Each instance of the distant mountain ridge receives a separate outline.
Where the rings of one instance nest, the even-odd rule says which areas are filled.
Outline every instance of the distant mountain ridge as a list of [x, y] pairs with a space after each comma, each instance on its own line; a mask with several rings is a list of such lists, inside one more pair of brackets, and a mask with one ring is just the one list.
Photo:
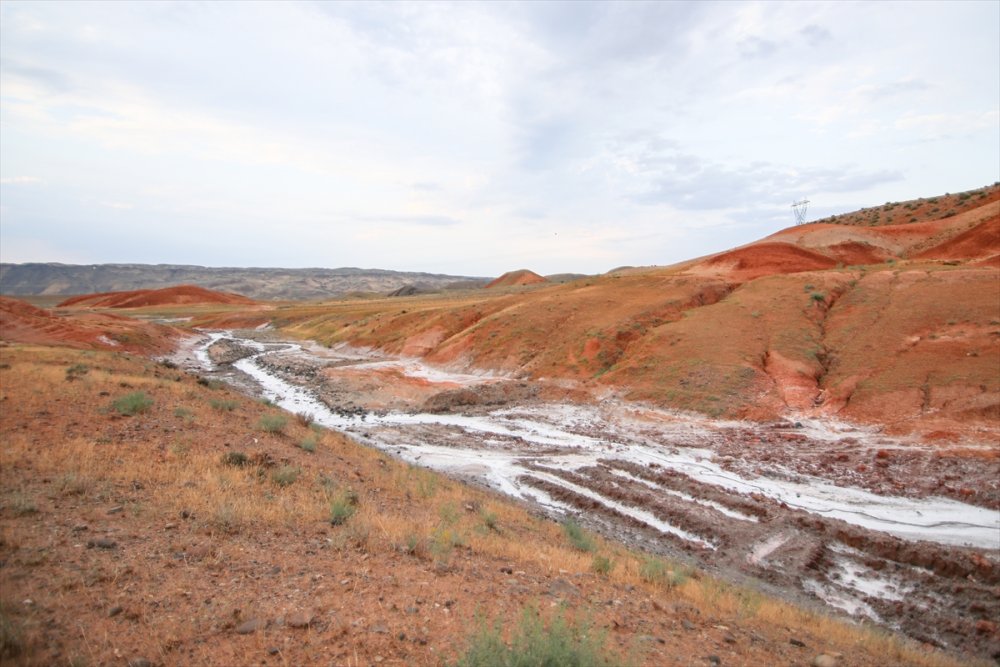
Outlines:
[[304, 300], [342, 297], [354, 293], [387, 294], [408, 285], [427, 291], [476, 287], [488, 282], [488, 278], [349, 267], [333, 268], [265, 268], [207, 267], [194, 265], [148, 264], [107, 264], [75, 265], [55, 263], [0, 263], [0, 295], [67, 295], [163, 288], [180, 284], [192, 284], [209, 289], [235, 293], [259, 300]]

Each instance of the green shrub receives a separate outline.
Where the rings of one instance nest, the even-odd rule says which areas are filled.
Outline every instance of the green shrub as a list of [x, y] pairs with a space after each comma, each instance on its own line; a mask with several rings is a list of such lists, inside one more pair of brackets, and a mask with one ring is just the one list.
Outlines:
[[225, 412], [232, 412], [237, 406], [237, 401], [233, 400], [219, 399], [212, 398], [209, 402], [212, 408], [218, 411]]
[[813, 292], [810, 296], [811, 301], [815, 303], [825, 302], [825, 295], [820, 292]]
[[667, 580], [667, 569], [666, 565], [662, 560], [652, 557], [644, 559], [640, 567], [639, 573], [641, 578], [645, 581], [651, 583], [658, 583]]
[[284, 465], [272, 471], [271, 476], [272, 481], [279, 486], [284, 487], [289, 486], [296, 481], [301, 472], [300, 468], [294, 466]]
[[127, 394], [113, 401], [112, 406], [120, 415], [129, 416], [145, 412], [153, 405], [153, 400], [142, 391]]
[[331, 500], [330, 511], [330, 520], [331, 524], [337, 526], [345, 524], [355, 513], [357, 509], [358, 497], [356, 493], [349, 489], [338, 494]]
[[573, 547], [581, 551], [588, 552], [594, 551], [595, 545], [592, 539], [574, 518], [569, 518], [562, 524], [563, 530]]
[[67, 368], [65, 376], [66, 381], [73, 381], [85, 375], [89, 372], [89, 368], [86, 364], [78, 363]]
[[260, 428], [266, 432], [271, 433], [282, 433], [287, 425], [287, 419], [284, 415], [276, 413], [271, 413], [262, 416], [259, 421]]
[[300, 448], [309, 453], [314, 453], [316, 449], [318, 442], [317, 437], [310, 435], [300, 441], [298, 445]]
[[606, 635], [595, 630], [587, 624], [571, 624], [560, 614], [556, 614], [551, 620], [547, 629], [536, 611], [527, 609], [523, 613], [518, 627], [508, 646], [502, 637], [500, 621], [488, 628], [483, 622], [470, 639], [467, 649], [454, 665], [458, 667], [546, 667], [550, 666], [595, 667], [610, 667], [626, 664], [611, 655], [605, 647]]
[[603, 575], [607, 575], [612, 571], [614, 564], [612, 560], [605, 556], [601, 555], [594, 555], [592, 562], [592, 568], [595, 573]]

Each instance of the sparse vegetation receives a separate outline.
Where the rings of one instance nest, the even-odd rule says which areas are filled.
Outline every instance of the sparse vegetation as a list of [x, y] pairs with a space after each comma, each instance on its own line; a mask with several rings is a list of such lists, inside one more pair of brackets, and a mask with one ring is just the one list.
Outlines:
[[173, 413], [175, 417], [183, 419], [187, 421], [193, 421], [194, 415], [193, 411], [183, 406], [178, 406], [180, 407], [175, 408]]
[[468, 648], [454, 665], [458, 667], [532, 667], [537, 666], [610, 667], [627, 664], [614, 656], [606, 647], [606, 636], [586, 623], [576, 624], [568, 622], [561, 613], [554, 614], [546, 629], [537, 610], [525, 609], [515, 632], [507, 644], [504, 640], [501, 623], [497, 622], [491, 627], [480, 621], [480, 626], [470, 640]]
[[314, 453], [318, 444], [318, 438], [314, 435], [310, 435], [300, 440], [298, 444], [299, 448], [309, 453]]
[[200, 385], [210, 389], [215, 390], [221, 389], [224, 385], [221, 381], [204, 377], [199, 377], [196, 382]]
[[286, 487], [292, 485], [298, 478], [301, 473], [301, 468], [289, 465], [285, 465], [274, 469], [271, 473], [271, 480], [280, 487]]
[[234, 467], [244, 467], [249, 465], [250, 461], [248, 456], [242, 452], [236, 451], [231, 451], [223, 454], [221, 458], [221, 461], [223, 465]]
[[602, 575], [609, 575], [614, 566], [614, 562], [609, 557], [602, 555], [596, 555], [593, 557], [591, 569], [596, 573]]
[[124, 416], [131, 416], [143, 413], [149, 410], [153, 404], [153, 399], [141, 391], [127, 394], [113, 401], [112, 408], [120, 414]]
[[270, 413], [262, 416], [257, 425], [264, 431], [268, 433], [277, 434], [283, 433], [288, 421], [284, 415], [279, 413]]
[[336, 526], [343, 525], [354, 515], [357, 510], [358, 498], [357, 494], [351, 490], [347, 489], [337, 494], [330, 502], [330, 523]]
[[78, 363], [72, 365], [66, 369], [65, 376], [66, 381], [74, 381], [86, 375], [89, 371], [89, 366], [82, 363]]
[[575, 519], [569, 518], [562, 523], [563, 532], [573, 547], [579, 551], [590, 552], [594, 551], [596, 547], [592, 537], [589, 535]]
[[209, 400], [210, 406], [215, 410], [222, 412], [231, 412], [237, 407], [238, 403], [234, 400], [213, 398]]

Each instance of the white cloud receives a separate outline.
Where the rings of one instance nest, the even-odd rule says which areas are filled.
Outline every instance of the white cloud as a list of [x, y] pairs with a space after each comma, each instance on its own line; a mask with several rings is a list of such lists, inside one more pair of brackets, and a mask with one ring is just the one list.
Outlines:
[[[484, 274], [536, 262], [537, 271], [600, 271], [614, 265], [677, 261], [776, 230], [790, 199], [806, 194], [828, 209], [965, 189], [997, 180], [1000, 58], [994, 32], [1000, 12], [995, 4], [911, 5], [905, 14], [879, 3], [454, 3], [407, 4], [287, 3], [0, 3], [0, 145], [5, 227], [74, 245], [89, 256], [260, 265], [365, 265]], [[29, 173], [44, 176], [44, 188], [7, 187], [26, 184]], [[60, 252], [39, 243], [37, 260]]]
[[41, 178], [30, 176], [17, 176], [13, 177], [0, 177], [0, 184], [7, 185], [29, 185], [43, 183]]

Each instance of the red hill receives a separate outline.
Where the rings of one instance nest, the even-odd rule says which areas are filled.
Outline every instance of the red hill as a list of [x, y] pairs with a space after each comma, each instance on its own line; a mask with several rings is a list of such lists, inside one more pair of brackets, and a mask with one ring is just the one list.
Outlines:
[[508, 272], [492, 281], [485, 286], [486, 289], [501, 287], [521, 286], [548, 282], [547, 279], [527, 269], [519, 270]]
[[192, 285], [182, 285], [163, 289], [100, 293], [73, 297], [60, 303], [57, 307], [126, 308], [135, 308], [151, 306], [204, 304], [253, 305], [254, 301], [241, 295], [211, 290]]

